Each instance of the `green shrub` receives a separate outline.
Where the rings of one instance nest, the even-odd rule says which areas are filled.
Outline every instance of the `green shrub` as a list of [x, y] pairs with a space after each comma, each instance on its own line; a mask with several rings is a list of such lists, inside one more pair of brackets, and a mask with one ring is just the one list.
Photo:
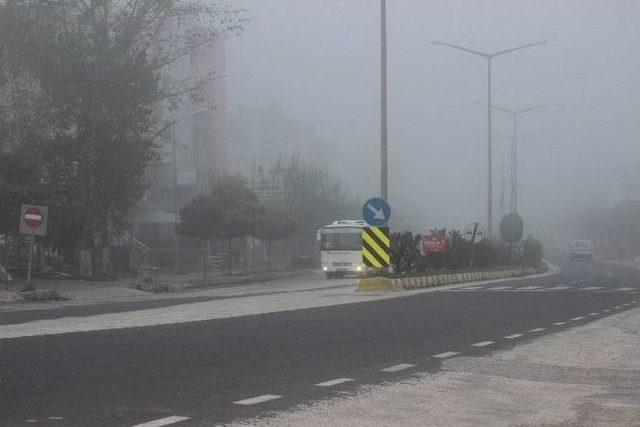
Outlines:
[[542, 263], [543, 253], [543, 247], [541, 243], [530, 235], [523, 241], [522, 248], [522, 263], [527, 266], [538, 267]]

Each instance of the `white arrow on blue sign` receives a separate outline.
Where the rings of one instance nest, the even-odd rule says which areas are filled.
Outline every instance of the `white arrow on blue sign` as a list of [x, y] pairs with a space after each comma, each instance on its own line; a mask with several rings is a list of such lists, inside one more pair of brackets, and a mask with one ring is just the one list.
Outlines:
[[378, 197], [374, 197], [365, 202], [362, 209], [362, 217], [370, 226], [385, 226], [390, 218], [391, 212], [389, 204], [383, 199]]

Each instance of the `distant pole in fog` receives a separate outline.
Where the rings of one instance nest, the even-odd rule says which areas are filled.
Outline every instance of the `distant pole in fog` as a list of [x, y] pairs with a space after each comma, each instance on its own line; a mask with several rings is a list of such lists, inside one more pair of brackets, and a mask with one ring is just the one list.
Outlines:
[[488, 238], [492, 238], [493, 234], [493, 202], [492, 179], [493, 170], [492, 169], [492, 107], [492, 59], [514, 51], [537, 45], [543, 45], [547, 43], [543, 41], [523, 45], [493, 53], [488, 53], [482, 52], [445, 42], [439, 41], [432, 41], [433, 44], [447, 46], [480, 56], [487, 59], [487, 80], [488, 84], [487, 91], [487, 121], [488, 125], [487, 138], [488, 143], [487, 162], [487, 232]]
[[381, 187], [380, 194], [383, 199], [388, 200], [388, 161], [387, 138], [387, 53], [386, 20], [386, 0], [381, 0], [381, 87], [381, 160]]
[[[517, 203], [518, 181], [518, 140], [519, 136], [518, 131], [518, 116], [521, 114], [542, 108], [551, 104], [549, 103], [546, 103], [518, 110], [513, 110], [493, 105], [493, 109], [509, 114], [512, 118], [512, 134], [511, 139], [510, 160], [511, 167], [510, 174], [511, 174], [510, 197], [509, 205], [510, 207], [510, 212], [517, 213], [518, 211]], [[481, 105], [487, 105], [483, 103], [475, 103]]]

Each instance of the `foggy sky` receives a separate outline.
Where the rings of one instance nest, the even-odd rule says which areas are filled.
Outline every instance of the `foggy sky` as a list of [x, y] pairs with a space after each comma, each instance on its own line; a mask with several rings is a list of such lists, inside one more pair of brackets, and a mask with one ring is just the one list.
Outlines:
[[[473, 103], [486, 101], [486, 60], [457, 50], [429, 43], [435, 39], [490, 52], [545, 39], [548, 43], [494, 59], [494, 104], [515, 110], [550, 101], [555, 104], [521, 117], [520, 133], [541, 132], [521, 140], [519, 208], [531, 231], [594, 205], [607, 205], [640, 192], [640, 1], [428, 1], [392, 0], [388, 2], [389, 190], [395, 225], [422, 228], [436, 226], [461, 226], [473, 220], [486, 221], [486, 109]], [[318, 139], [335, 160], [331, 167], [347, 188], [362, 198], [379, 194], [379, 2], [374, 0], [241, 0], [251, 19], [242, 35], [227, 41], [226, 91], [228, 112], [255, 106], [278, 108], [287, 116], [313, 126]], [[498, 152], [508, 148], [508, 140], [495, 136], [494, 211], [498, 216], [502, 158]], [[496, 111], [493, 128], [500, 133], [511, 133], [510, 117]]]

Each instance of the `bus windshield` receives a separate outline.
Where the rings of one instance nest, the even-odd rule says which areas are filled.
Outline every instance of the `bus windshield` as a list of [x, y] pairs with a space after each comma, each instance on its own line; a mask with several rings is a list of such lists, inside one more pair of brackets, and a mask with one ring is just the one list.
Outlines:
[[326, 251], [357, 251], [361, 250], [361, 240], [362, 230], [359, 228], [351, 228], [341, 227], [339, 228], [326, 228], [321, 230], [321, 250]]

